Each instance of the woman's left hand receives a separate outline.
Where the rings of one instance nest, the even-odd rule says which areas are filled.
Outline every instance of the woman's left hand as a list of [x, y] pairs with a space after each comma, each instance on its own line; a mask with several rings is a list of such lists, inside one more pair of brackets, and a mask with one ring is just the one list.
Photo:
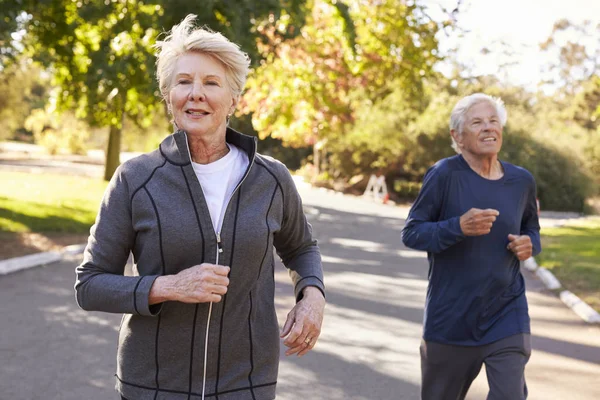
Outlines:
[[301, 357], [308, 352], [315, 346], [321, 331], [325, 304], [325, 300], [321, 291], [315, 287], [307, 287], [303, 289], [303, 297], [287, 315], [287, 319], [281, 333], [281, 338], [285, 338], [284, 343], [289, 349], [286, 352], [286, 356], [296, 354]]

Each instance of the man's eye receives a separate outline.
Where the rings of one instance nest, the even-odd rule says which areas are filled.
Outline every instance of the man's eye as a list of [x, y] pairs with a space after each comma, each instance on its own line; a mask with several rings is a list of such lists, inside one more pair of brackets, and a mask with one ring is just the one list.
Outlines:
[[178, 84], [189, 84], [190, 82], [190, 80], [184, 79], [180, 80], [179, 79]]

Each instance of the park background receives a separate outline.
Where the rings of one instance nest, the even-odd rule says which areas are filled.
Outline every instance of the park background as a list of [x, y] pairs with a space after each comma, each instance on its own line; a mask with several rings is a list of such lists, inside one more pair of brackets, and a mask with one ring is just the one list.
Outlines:
[[[385, 175], [392, 201], [408, 205], [417, 195], [424, 172], [438, 159], [453, 155], [448, 130], [450, 111], [459, 98], [477, 91], [503, 98], [509, 113], [501, 159], [526, 167], [536, 177], [541, 210], [586, 215], [598, 214], [600, 173], [600, 5], [594, 0], [553, 1], [371, 0], [226, 0], [218, 1], [108, 0], [0, 0], [0, 164], [14, 168], [0, 168], [0, 260], [85, 241], [106, 184], [120, 162], [133, 155], [153, 150], [172, 129], [156, 85], [154, 45], [159, 36], [190, 13], [198, 15], [198, 23], [221, 32], [248, 53], [253, 65], [242, 101], [230, 126], [260, 139], [259, 151], [277, 158], [314, 185], [354, 194], [362, 193], [371, 174]], [[600, 219], [590, 216], [570, 225], [542, 230], [545, 249], [537, 262], [552, 270], [564, 285], [600, 311]], [[104, 165], [104, 174], [87, 173], [73, 167], [73, 173], [53, 174], [48, 166], [63, 162], [67, 165]], [[18, 167], [36, 161], [42, 168], [20, 172]]]

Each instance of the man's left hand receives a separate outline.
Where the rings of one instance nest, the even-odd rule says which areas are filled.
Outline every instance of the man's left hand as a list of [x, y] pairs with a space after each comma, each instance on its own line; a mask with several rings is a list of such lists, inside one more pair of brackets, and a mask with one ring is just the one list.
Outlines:
[[509, 243], [507, 249], [513, 252], [520, 261], [524, 261], [532, 256], [532, 247], [531, 238], [527, 235], [517, 235], [509, 234], [508, 237]]
[[321, 291], [315, 287], [307, 287], [303, 289], [303, 297], [287, 315], [287, 319], [280, 336], [285, 339], [284, 343], [289, 349], [285, 352], [286, 356], [296, 354], [301, 357], [308, 352], [315, 346], [321, 331], [325, 304], [325, 300]]

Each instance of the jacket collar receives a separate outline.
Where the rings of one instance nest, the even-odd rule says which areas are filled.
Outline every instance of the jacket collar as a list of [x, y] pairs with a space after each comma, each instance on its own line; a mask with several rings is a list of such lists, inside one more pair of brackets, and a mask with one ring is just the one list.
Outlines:
[[[162, 155], [171, 163], [175, 165], [186, 165], [191, 163], [191, 158], [187, 138], [187, 133], [182, 130], [178, 130], [171, 135], [164, 139], [159, 148]], [[228, 127], [226, 133], [226, 142], [234, 145], [246, 152], [248, 155], [249, 160], [253, 160], [255, 156], [257, 147], [257, 138], [240, 133]]]

